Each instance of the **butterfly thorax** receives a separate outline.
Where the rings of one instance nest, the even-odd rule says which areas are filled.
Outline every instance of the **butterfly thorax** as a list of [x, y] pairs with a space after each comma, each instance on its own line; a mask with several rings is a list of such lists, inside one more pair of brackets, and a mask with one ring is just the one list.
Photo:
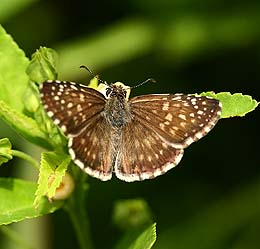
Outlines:
[[120, 128], [125, 124], [131, 120], [131, 114], [127, 100], [127, 91], [125, 87], [122, 83], [116, 83], [106, 88], [106, 95], [107, 99], [104, 110], [104, 115], [106, 119], [111, 125], [112, 126], [116, 128]]

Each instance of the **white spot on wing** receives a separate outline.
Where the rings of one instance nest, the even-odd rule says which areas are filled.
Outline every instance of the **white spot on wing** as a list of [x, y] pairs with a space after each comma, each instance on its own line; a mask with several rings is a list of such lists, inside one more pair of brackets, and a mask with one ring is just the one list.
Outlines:
[[73, 103], [71, 102], [70, 101], [67, 105], [67, 108], [69, 108], [73, 107]]
[[163, 105], [162, 110], [166, 110], [166, 112], [169, 108], [169, 104], [170, 106], [169, 102], [167, 102], [163, 103]]
[[55, 114], [51, 111], [48, 111], [47, 114], [49, 117], [53, 117], [54, 115]]
[[67, 130], [66, 126], [64, 125], [63, 125], [60, 127], [63, 132], [66, 132]]
[[78, 104], [77, 107], [77, 111], [80, 112], [83, 110], [80, 104]]
[[172, 117], [173, 117], [171, 113], [168, 113], [165, 117], [166, 120], [171, 121], [172, 121]]
[[60, 123], [60, 120], [56, 118], [53, 122], [56, 126], [57, 125]]
[[71, 82], [70, 88], [75, 89], [73, 90], [78, 90], [78, 88], [76, 87], [74, 82]]
[[178, 115], [179, 117], [180, 118], [184, 120], [186, 120], [186, 116], [183, 114], [180, 114]]

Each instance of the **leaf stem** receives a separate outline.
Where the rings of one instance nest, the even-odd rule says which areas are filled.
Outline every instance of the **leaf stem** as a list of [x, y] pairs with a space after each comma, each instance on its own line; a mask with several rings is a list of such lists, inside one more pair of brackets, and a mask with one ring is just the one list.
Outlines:
[[33, 158], [29, 155], [23, 152], [16, 150], [11, 150], [13, 156], [15, 156], [27, 161], [33, 165], [33, 166], [39, 170], [39, 165], [38, 161]]

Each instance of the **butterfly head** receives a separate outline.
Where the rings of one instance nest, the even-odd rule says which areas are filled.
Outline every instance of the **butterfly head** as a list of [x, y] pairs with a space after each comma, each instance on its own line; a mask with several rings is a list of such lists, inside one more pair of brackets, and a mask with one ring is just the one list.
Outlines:
[[129, 98], [131, 88], [128, 86], [127, 86], [120, 82], [116, 82], [116, 83], [109, 85], [104, 84], [102, 83], [98, 86], [97, 90], [103, 94], [107, 99], [115, 97], [117, 97], [128, 100]]

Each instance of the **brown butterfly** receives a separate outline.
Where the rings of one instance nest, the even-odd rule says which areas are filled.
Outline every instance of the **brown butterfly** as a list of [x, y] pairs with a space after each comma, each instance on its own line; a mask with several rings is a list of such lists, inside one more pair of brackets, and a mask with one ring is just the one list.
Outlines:
[[70, 154], [75, 164], [90, 175], [104, 181], [111, 179], [113, 171], [119, 179], [129, 182], [139, 181], [156, 177], [163, 174], [178, 164], [183, 156], [184, 149], [207, 134], [216, 124], [221, 114], [221, 104], [218, 100], [208, 97], [180, 94], [152, 94], [134, 97], [128, 100], [131, 88], [119, 82], [110, 85], [101, 83], [98, 90], [72, 82], [48, 80], [42, 84], [40, 90], [42, 102], [47, 113], [60, 128], [69, 139], [68, 146]]

